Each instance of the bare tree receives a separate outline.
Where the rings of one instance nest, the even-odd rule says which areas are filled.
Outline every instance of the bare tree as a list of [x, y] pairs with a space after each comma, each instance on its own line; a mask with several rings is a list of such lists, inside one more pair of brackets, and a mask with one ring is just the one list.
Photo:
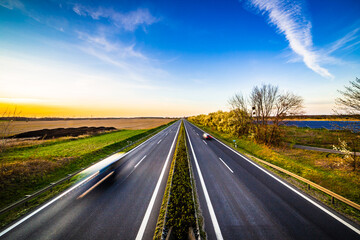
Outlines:
[[285, 92], [284, 94], [278, 95], [275, 103], [274, 112], [274, 124], [278, 125], [279, 122], [283, 121], [286, 116], [293, 115], [298, 115], [303, 114], [303, 98], [294, 94], [289, 92]]
[[[228, 101], [235, 113], [239, 125], [239, 129], [242, 134], [249, 133], [254, 136], [254, 140], [270, 144], [279, 142], [280, 138], [279, 125], [287, 115], [302, 114], [303, 104], [303, 100], [301, 97], [289, 92], [279, 94], [279, 87], [268, 84], [260, 87], [257, 86], [253, 88], [248, 101], [242, 94], [236, 94]], [[268, 124], [270, 120], [272, 124]]]
[[340, 110], [344, 110], [347, 114], [352, 114], [350, 115], [356, 114], [360, 114], [360, 79], [356, 77], [355, 81], [350, 81], [349, 80], [350, 84], [349, 86], [345, 86], [345, 90], [342, 91], [340, 90], [337, 91], [343, 96], [336, 99], [336, 103], [337, 105]]
[[[351, 121], [347, 122], [342, 122], [341, 126], [340, 124], [335, 124], [337, 128], [346, 131], [350, 131], [351, 133], [345, 135], [344, 139], [339, 139], [339, 146], [334, 145], [334, 149], [338, 149], [347, 150], [347, 154], [346, 154], [348, 162], [350, 162], [353, 168], [353, 171], [357, 170], [358, 160], [359, 157], [357, 153], [360, 148], [360, 135], [358, 134], [360, 131], [360, 121]], [[338, 90], [338, 91], [342, 96], [336, 99], [335, 102], [338, 108], [333, 111], [341, 116], [343, 112], [348, 115], [360, 115], [360, 79], [356, 77], [355, 81], [349, 81], [350, 85], [345, 87], [344, 91]]]
[[267, 125], [267, 121], [271, 115], [272, 112], [274, 107], [275, 102], [277, 98], [278, 92], [278, 88], [279, 87], [268, 84], [269, 85], [263, 85], [259, 88], [258, 86], [254, 87], [250, 95], [250, 100], [253, 108], [255, 112], [255, 116], [257, 123], [259, 123], [263, 125]]

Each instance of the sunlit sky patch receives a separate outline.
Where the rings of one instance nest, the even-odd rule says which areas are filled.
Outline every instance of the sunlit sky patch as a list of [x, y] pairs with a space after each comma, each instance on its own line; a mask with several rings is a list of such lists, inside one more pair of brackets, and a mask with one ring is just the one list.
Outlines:
[[116, 117], [147, 116], [184, 116], [229, 109], [227, 101], [236, 91], [248, 94], [252, 87], [264, 83], [270, 83], [300, 95], [305, 99], [305, 111], [309, 114], [331, 114], [339, 89], [360, 75], [360, 2], [356, 0], [328, 1], [314, 0], [302, 1], [298, 0], [184, 1], [76, 1], [50, 0], [46, 1], [0, 0], [0, 110], [16, 106], [24, 116]]

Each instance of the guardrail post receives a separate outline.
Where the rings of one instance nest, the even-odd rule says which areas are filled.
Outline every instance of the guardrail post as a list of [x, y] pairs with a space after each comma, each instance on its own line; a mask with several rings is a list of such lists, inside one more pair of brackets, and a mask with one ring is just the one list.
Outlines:
[[331, 203], [334, 205], [335, 203], [335, 199], [332, 195]]
[[307, 184], [307, 189], [310, 190], [311, 188], [310, 184]]
[[[25, 204], [26, 207], [28, 207], [28, 201], [26, 201]], [[28, 198], [32, 196], [30, 195], [24, 195]]]

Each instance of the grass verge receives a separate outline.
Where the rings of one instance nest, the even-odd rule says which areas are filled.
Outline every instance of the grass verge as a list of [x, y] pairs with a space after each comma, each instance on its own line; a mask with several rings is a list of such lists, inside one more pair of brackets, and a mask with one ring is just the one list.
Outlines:
[[[175, 122], [173, 121], [169, 123], [137, 134], [114, 143], [92, 152], [90, 152], [74, 159], [74, 161], [62, 167], [53, 169], [53, 171], [37, 180], [36, 185], [31, 182], [27, 184], [17, 184], [14, 182], [8, 186], [1, 182], [3, 189], [0, 188], [1, 206], [3, 207], [21, 199], [26, 195], [34, 192], [47, 186], [52, 182], [55, 182], [64, 177], [70, 174], [95, 163], [112, 154], [122, 148], [128, 145], [130, 141], [133, 142], [137, 141], [135, 144], [123, 150], [125, 152], [130, 150], [145, 141], [158, 132]], [[22, 205], [11, 210], [1, 215], [0, 216], [0, 228], [2, 228], [35, 208], [46, 201], [63, 191], [83, 177], [78, 174], [69, 180], [52, 188], [52, 191], [48, 191], [29, 201], [26, 205]], [[3, 203], [3, 199], [6, 200], [7, 204]], [[37, 177], [29, 175], [33, 178]], [[14, 193], [14, 195], [10, 194]]]
[[[188, 239], [190, 234], [196, 234], [197, 225], [195, 211], [195, 204], [193, 196], [192, 180], [190, 175], [190, 171], [185, 140], [185, 130], [182, 122], [176, 148], [171, 166], [166, 188], [155, 232], [153, 239], [162, 239], [162, 235], [171, 234], [172, 239]], [[169, 233], [170, 229], [172, 233]]]
[[360, 138], [359, 134], [347, 131], [320, 129], [303, 128], [292, 126], [282, 126], [281, 128], [283, 136], [283, 139], [287, 142], [291, 144], [295, 144], [332, 149], [334, 145], [339, 145], [339, 138], [343, 140], [356, 138]]
[[[360, 171], [350, 171], [346, 169], [334, 169], [324, 163], [331, 161], [335, 158], [342, 158], [336, 154], [331, 154], [299, 149], [269, 147], [264, 145], [255, 143], [242, 138], [237, 138], [231, 135], [220, 132], [210, 128], [193, 123], [243, 154], [248, 154], [252, 155], [305, 178], [322, 186], [359, 204], [360, 202]], [[308, 189], [306, 184], [263, 164], [259, 164], [280, 176], [287, 181], [301, 189], [308, 194], [314, 197], [360, 224], [360, 211], [357, 210], [339, 201], [331, 205], [331, 197], [321, 191], [314, 189]], [[233, 140], [236, 140], [237, 148], [234, 148]], [[256, 159], [252, 159], [256, 162]]]

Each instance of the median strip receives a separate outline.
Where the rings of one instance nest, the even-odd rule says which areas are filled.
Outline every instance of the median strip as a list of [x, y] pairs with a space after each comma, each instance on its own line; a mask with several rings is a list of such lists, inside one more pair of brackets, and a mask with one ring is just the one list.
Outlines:
[[166, 160], [163, 167], [159, 178], [157, 183], [150, 201], [144, 217], [139, 229], [138, 233], [136, 237], [136, 240], [140, 240], [142, 239], [152, 210], [161, 184], [161, 182], [165, 173], [169, 160], [171, 156], [171, 153], [175, 145], [179, 132], [180, 126], [179, 126], [176, 134], [172, 144]]
[[173, 159], [171, 166], [166, 188], [163, 199], [153, 240], [168, 239], [199, 239], [205, 236], [205, 233], [200, 228], [198, 207], [196, 204], [197, 199], [195, 189], [193, 185], [192, 170], [188, 157], [185, 138], [186, 138], [185, 130], [182, 123]]
[[185, 126], [187, 137], [192, 153], [196, 167], [197, 171], [199, 175], [200, 182], [202, 187], [209, 212], [210, 216], [214, 229], [216, 237], [219, 240], [223, 239], [223, 237], [217, 220], [215, 212], [213, 207], [207, 190], [206, 185], [203, 178], [197, 159], [191, 142], [190, 137], [188, 133], [187, 129]]

